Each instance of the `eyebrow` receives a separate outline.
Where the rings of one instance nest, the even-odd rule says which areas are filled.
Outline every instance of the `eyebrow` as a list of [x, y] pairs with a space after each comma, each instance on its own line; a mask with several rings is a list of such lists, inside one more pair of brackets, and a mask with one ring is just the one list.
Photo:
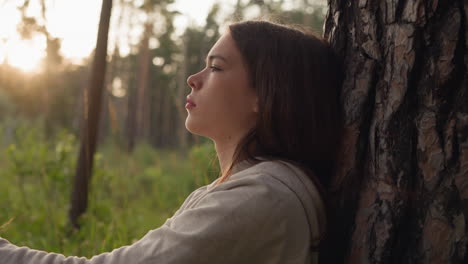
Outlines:
[[214, 59], [218, 59], [222, 60], [227, 63], [228, 62], [226, 58], [220, 55], [211, 55], [207, 57], [207, 60], [208, 62], [214, 60]]

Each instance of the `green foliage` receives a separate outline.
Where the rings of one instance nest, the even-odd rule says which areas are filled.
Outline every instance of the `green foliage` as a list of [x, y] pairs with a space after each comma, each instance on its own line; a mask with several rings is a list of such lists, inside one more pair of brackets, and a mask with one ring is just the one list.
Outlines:
[[10, 97], [9, 99], [9, 94], [7, 94], [4, 90], [0, 89], [0, 120], [1, 120], [12, 114], [15, 108], [15, 105], [12, 103]]
[[[0, 187], [0, 225], [8, 220], [13, 219], [9, 225], [5, 226], [0, 230], [0, 234], [10, 237], [20, 244], [25, 243], [41, 248], [49, 245], [51, 250], [60, 249], [60, 233], [64, 231], [66, 217], [67, 199], [63, 196], [70, 191], [70, 181], [74, 166], [74, 160], [76, 156], [76, 140], [74, 136], [64, 132], [58, 134], [56, 141], [52, 142], [46, 140], [42, 133], [38, 133], [42, 128], [21, 126], [15, 129], [14, 138], [14, 143], [9, 144], [6, 148], [2, 150], [3, 154], [0, 163], [3, 169], [1, 173], [2, 183]], [[51, 244], [47, 241], [56, 241]]]
[[76, 138], [67, 132], [58, 133], [57, 138], [46, 140], [40, 127], [21, 127], [16, 129], [14, 142], [1, 149], [0, 164], [2, 166], [0, 192], [0, 236], [6, 238], [17, 245], [62, 253], [66, 255], [91, 256], [134, 242], [150, 230], [159, 227], [175, 212], [190, 193], [199, 186], [209, 183], [217, 177], [217, 171], [208, 166], [214, 156], [213, 146], [207, 143], [192, 148], [186, 156], [173, 151], [156, 150], [146, 145], [138, 145], [132, 154], [127, 154], [115, 146], [107, 145], [96, 155], [88, 210], [80, 220], [82, 228], [78, 231], [70, 229], [67, 218], [71, 185], [75, 170], [75, 162], [78, 146]]
[[191, 164], [192, 172], [195, 178], [195, 183], [198, 185], [205, 185], [210, 183], [216, 179], [220, 174], [220, 170], [219, 165], [217, 161], [216, 154], [213, 144], [211, 142], [207, 142], [202, 144], [192, 147], [190, 154], [190, 160]]
[[[91, 256], [133, 242], [150, 230], [160, 226], [173, 214], [190, 192], [200, 186], [208, 184], [219, 176], [219, 168], [211, 141], [192, 147], [188, 153], [180, 154], [177, 150], [179, 129], [186, 129], [178, 123], [181, 118], [176, 102], [184, 101], [188, 88], [185, 81], [186, 75], [197, 72], [204, 67], [204, 59], [211, 47], [219, 37], [222, 20], [229, 21], [230, 14], [220, 19], [224, 7], [216, 3], [207, 16], [205, 27], [189, 26], [180, 38], [175, 37], [173, 20], [178, 12], [155, 8], [160, 4], [170, 4], [173, 0], [154, 0], [139, 8], [150, 15], [158, 14], [156, 27], [151, 37], [158, 39], [158, 45], [150, 50], [150, 73], [148, 97], [150, 102], [147, 109], [150, 118], [148, 138], [139, 142], [149, 142], [153, 145], [139, 144], [130, 155], [111, 143], [102, 146], [96, 157], [87, 213], [80, 219], [82, 228], [78, 231], [71, 230], [68, 223], [68, 213], [78, 148], [78, 139], [68, 131], [77, 132], [83, 110], [83, 90], [87, 84], [90, 63], [86, 61], [83, 66], [66, 65], [59, 55], [60, 39], [47, 38], [47, 56], [44, 71], [32, 74], [22, 72], [6, 64], [0, 65], [0, 169], [0, 235], [16, 244], [44, 250], [60, 252], [66, 255]], [[117, 49], [110, 61], [108, 79], [120, 78], [125, 93], [120, 97], [112, 93], [112, 87], [108, 86], [103, 107], [101, 134], [104, 142], [114, 142], [108, 139], [112, 136], [122, 145], [126, 145], [126, 128], [131, 127], [127, 116], [132, 110], [129, 103], [136, 94], [139, 75], [139, 49], [134, 45], [130, 54], [122, 57]], [[322, 5], [312, 6], [306, 1], [295, 1], [296, 7], [289, 10], [282, 10], [283, 1], [253, 1], [237, 1], [234, 17], [241, 18], [256, 8], [260, 16], [273, 13], [285, 22], [305, 25], [320, 33], [324, 15]], [[37, 22], [27, 18], [20, 25], [20, 31], [25, 36], [39, 32], [46, 35], [45, 28], [39, 28]], [[160, 66], [152, 63], [154, 57], [162, 58], [164, 62]], [[170, 147], [174, 150], [156, 150], [152, 146]], [[21, 120], [26, 120], [37, 125], [21, 125]], [[188, 145], [198, 141], [190, 136]]]

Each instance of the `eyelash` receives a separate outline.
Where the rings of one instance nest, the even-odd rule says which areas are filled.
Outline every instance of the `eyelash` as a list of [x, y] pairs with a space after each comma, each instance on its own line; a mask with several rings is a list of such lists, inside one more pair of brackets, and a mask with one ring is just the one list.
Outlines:
[[209, 66], [209, 67], [211, 70], [211, 72], [214, 72], [221, 71], [221, 69], [215, 66]]

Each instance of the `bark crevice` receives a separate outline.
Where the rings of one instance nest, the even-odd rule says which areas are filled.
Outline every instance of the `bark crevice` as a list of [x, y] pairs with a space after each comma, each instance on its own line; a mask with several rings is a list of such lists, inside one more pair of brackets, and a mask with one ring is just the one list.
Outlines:
[[[325, 32], [335, 32], [324, 35], [339, 47], [344, 59], [346, 76], [342, 90], [342, 102], [345, 115], [346, 133], [345, 144], [340, 161], [343, 165], [337, 176], [343, 178], [340, 182], [345, 184], [339, 190], [345, 203], [339, 204], [336, 215], [340, 216], [339, 230], [334, 237], [341, 244], [329, 253], [330, 258], [322, 258], [324, 263], [341, 263], [344, 259], [351, 263], [458, 263], [467, 258], [468, 227], [468, 111], [467, 72], [466, 5], [462, 0], [448, 1], [427, 0], [336, 1], [330, 0], [329, 4], [333, 14], [340, 13], [338, 23], [326, 23], [336, 29], [326, 28]], [[359, 191], [353, 193], [345, 188], [354, 188]], [[326, 21], [333, 21], [330, 14]], [[340, 43], [344, 38], [347, 43]]]

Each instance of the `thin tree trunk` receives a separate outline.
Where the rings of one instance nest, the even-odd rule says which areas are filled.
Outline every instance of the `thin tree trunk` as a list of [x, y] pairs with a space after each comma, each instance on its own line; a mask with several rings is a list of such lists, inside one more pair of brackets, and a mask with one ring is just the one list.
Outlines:
[[152, 34], [153, 30], [153, 24], [154, 23], [150, 22], [145, 25], [145, 31], [142, 43], [141, 42], [140, 61], [140, 66], [138, 84], [138, 94], [137, 92], [138, 100], [137, 106], [136, 125], [136, 134], [137, 138], [143, 138], [147, 136], [148, 122], [149, 124], [148, 115], [148, 87], [150, 64], [150, 60], [149, 39]]
[[162, 105], [162, 124], [161, 122], [162, 127], [161, 128], [163, 137], [162, 139], [163, 147], [169, 148], [174, 140], [175, 134], [173, 129], [174, 119], [172, 115], [172, 111], [173, 109], [172, 104], [172, 100], [171, 95], [167, 87], [164, 88], [164, 89]]
[[155, 147], [162, 147], [164, 143], [164, 138], [163, 129], [158, 129], [163, 127], [162, 125], [164, 120], [163, 111], [164, 90], [163, 90], [161, 86], [160, 89], [155, 89], [155, 99], [153, 103], [153, 107], [155, 116], [155, 124], [159, 125], [159, 128], [154, 130], [156, 141]]
[[150, 61], [149, 40], [153, 30], [153, 22], [149, 22], [145, 24], [145, 28], [142, 39], [140, 44], [139, 65], [138, 69], [137, 90], [134, 98], [133, 98], [129, 113], [129, 120], [127, 129], [128, 131], [128, 150], [132, 151], [138, 141], [145, 137], [148, 133], [147, 132], [149, 120], [148, 119], [148, 88]]
[[81, 135], [81, 145], [74, 182], [71, 200], [71, 207], [69, 213], [69, 217], [72, 227], [79, 228], [78, 221], [79, 216], [83, 214], [87, 208], [89, 183], [91, 178], [93, 165], [93, 159], [96, 148], [96, 142], [98, 133], [99, 121], [101, 106], [102, 93], [103, 93], [106, 68], [107, 47], [109, 26], [112, 6], [112, 0], [103, 0], [99, 27], [97, 41], [88, 89], [85, 90], [83, 119]]
[[187, 40], [185, 37], [182, 41], [182, 47], [181, 47], [183, 55], [184, 61], [180, 61], [181, 68], [179, 72], [178, 70], [177, 77], [177, 81], [176, 86], [177, 90], [176, 95], [174, 99], [174, 104], [177, 110], [177, 115], [179, 120], [178, 123], [178, 145], [181, 150], [186, 150], [188, 146], [187, 136], [188, 133], [185, 127], [185, 121], [187, 114], [185, 107], [185, 101], [186, 103], [185, 97], [189, 92], [188, 86], [186, 81], [187, 75], [187, 63], [184, 59], [188, 58], [187, 45]]
[[[127, 111], [125, 127], [127, 142], [127, 151], [132, 152], [135, 146], [136, 142], [135, 143], [136, 137], [136, 116], [137, 110], [136, 106], [137, 102], [137, 91], [134, 86], [133, 82], [128, 81], [127, 98]], [[133, 68], [132, 66], [128, 68]], [[133, 78], [128, 78], [131, 79]]]
[[468, 45], [467, 22], [468, 8], [465, 0], [395, 0], [359, 1], [329, 0], [329, 11], [325, 23], [325, 36], [344, 59], [345, 78], [341, 97], [345, 115], [345, 143], [342, 150], [340, 170], [334, 179], [334, 194], [337, 199], [330, 223], [329, 238], [323, 245], [321, 259], [323, 263], [468, 263], [468, 106], [467, 49]]

